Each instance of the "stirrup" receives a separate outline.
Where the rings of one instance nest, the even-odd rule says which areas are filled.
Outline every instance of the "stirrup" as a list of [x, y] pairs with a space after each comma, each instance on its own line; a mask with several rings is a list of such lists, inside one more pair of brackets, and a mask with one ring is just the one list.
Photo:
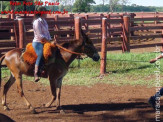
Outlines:
[[41, 79], [37, 78], [39, 79], [35, 79], [35, 82], [37, 82]]
[[[34, 81], [37, 82], [41, 79], [37, 76], [39, 75], [34, 74]], [[37, 77], [37, 78], [36, 79], [36, 77]]]

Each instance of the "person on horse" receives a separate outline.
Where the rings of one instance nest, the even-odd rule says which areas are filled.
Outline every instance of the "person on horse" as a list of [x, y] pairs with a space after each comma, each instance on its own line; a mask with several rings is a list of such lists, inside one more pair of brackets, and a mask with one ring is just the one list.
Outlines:
[[35, 82], [38, 82], [39, 80], [38, 73], [39, 75], [40, 70], [43, 65], [43, 43], [47, 42], [51, 40], [52, 40], [50, 34], [48, 30], [48, 25], [45, 19], [47, 16], [47, 14], [44, 14], [40, 12], [47, 11], [47, 9], [45, 7], [41, 6], [42, 7], [37, 7], [36, 9], [37, 13], [34, 16], [33, 26], [34, 34], [34, 38], [32, 44], [32, 45], [37, 55], [37, 60], [36, 60], [34, 72]]

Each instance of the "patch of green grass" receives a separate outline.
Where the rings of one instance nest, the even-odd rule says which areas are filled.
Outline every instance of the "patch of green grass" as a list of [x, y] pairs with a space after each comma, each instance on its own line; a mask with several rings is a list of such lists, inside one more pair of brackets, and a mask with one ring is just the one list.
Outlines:
[[[144, 21], [144, 24], [154, 23], [156, 21]], [[135, 23], [139, 24], [143, 22], [141, 21], [135, 21], [134, 23]]]
[[[92, 85], [98, 83], [103, 83], [119, 85], [144, 85], [150, 87], [155, 86], [156, 82], [156, 75], [155, 71], [159, 71], [161, 78], [163, 77], [163, 60], [159, 60], [160, 64], [160, 69], [158, 69], [156, 63], [152, 64], [149, 63], [149, 60], [159, 55], [159, 53], [128, 53], [120, 54], [112, 53], [108, 53], [107, 58], [107, 72], [105, 76], [102, 79], [99, 77], [100, 73], [100, 61], [96, 62], [89, 58], [80, 61], [80, 68], [78, 68], [78, 61], [76, 60], [71, 64], [69, 70], [68, 74], [64, 77], [63, 82], [63, 84], [70, 85]], [[49, 85], [49, 81], [46, 79], [41, 78], [41, 82], [48, 85]], [[33, 78], [28, 77], [23, 77], [24, 79], [33, 81]], [[162, 87], [163, 85], [163, 80], [161, 79], [160, 83]], [[5, 70], [2, 72], [6, 72]]]

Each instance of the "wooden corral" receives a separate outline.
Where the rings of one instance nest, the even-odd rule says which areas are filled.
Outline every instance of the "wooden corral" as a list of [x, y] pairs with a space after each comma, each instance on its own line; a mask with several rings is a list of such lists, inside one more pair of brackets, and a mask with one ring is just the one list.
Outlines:
[[[137, 13], [113, 13], [109, 14], [107, 13], [99, 14], [95, 13], [89, 14], [83, 13], [85, 14], [77, 14], [57, 15], [53, 16], [48, 14], [47, 21], [49, 26], [49, 30], [52, 37], [59, 43], [67, 41], [73, 41], [77, 32], [75, 32], [75, 23], [74, 19], [77, 17], [80, 17], [80, 29], [82, 28], [85, 33], [89, 32], [89, 36], [90, 38], [96, 46], [99, 51], [101, 50], [101, 56], [102, 61], [101, 65], [101, 74], [105, 73], [106, 64], [105, 60], [107, 51], [120, 49], [124, 52], [130, 52], [130, 48], [140, 48], [137, 46], [133, 46], [131, 42], [134, 42], [135, 40], [148, 39], [162, 38], [163, 34], [162, 32], [163, 24], [163, 17], [161, 17], [162, 13], [158, 13], [152, 14], [150, 13], [151, 16], [147, 17], [141, 16]], [[1, 42], [1, 48], [6, 46], [11, 47], [15, 47], [24, 48], [26, 44], [32, 41], [34, 36], [32, 24], [33, 19], [32, 15], [26, 15], [25, 17], [21, 15], [16, 17], [16, 19], [12, 19], [8, 18], [7, 19], [3, 18], [0, 19], [0, 26], [1, 30], [5, 30], [8, 32], [0, 32], [0, 38], [6, 38]], [[117, 47], [108, 47], [107, 45], [118, 41], [122, 44]], [[157, 44], [147, 44], [140, 47], [142, 48], [155, 46]], [[12, 36], [14, 37], [14, 41], [6, 41]], [[11, 48], [0, 50], [1, 53]], [[13, 32], [7, 31], [11, 29], [15, 30]], [[157, 45], [162, 45], [161, 40]], [[144, 32], [148, 32], [148, 34], [144, 34]]]

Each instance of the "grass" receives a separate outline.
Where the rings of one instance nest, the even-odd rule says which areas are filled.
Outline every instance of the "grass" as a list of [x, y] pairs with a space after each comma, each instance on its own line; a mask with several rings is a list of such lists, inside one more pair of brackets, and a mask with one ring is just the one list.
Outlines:
[[[79, 69], [78, 66], [78, 62], [76, 59], [70, 66], [70, 68], [68, 74], [64, 77], [63, 82], [63, 84], [70, 85], [85, 85], [89, 86], [98, 83], [103, 83], [119, 85], [144, 85], [150, 87], [151, 87], [155, 86], [156, 82], [156, 75], [155, 71], [159, 71], [161, 78], [163, 77], [163, 60], [159, 60], [157, 63], [160, 62], [160, 69], [156, 68], [159, 66], [155, 63], [150, 65], [149, 60], [153, 58], [154, 58], [160, 54], [158, 53], [131, 53], [119, 54], [113, 53], [107, 55], [107, 71], [106, 75], [102, 78], [99, 77], [100, 67], [100, 61], [98, 62], [91, 61], [93, 60], [89, 58], [79, 61], [81, 62], [80, 67]], [[4, 78], [6, 79], [6, 73], [9, 74], [8, 70], [2, 69], [3, 77]], [[41, 82], [47, 85], [49, 85], [49, 81], [46, 79], [41, 79]], [[33, 81], [33, 78], [28, 77], [24, 77], [25, 80], [28, 80]], [[163, 80], [160, 81], [161, 86], [163, 86]]]

